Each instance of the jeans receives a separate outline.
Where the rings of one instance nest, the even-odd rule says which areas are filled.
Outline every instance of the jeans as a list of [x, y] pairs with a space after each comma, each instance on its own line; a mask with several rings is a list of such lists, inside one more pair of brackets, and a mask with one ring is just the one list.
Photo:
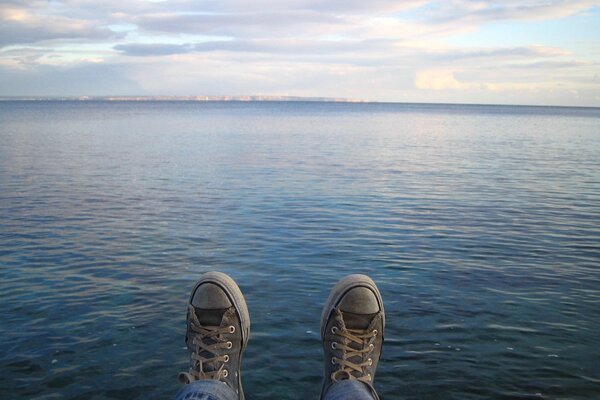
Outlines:
[[[235, 391], [225, 384], [219, 381], [213, 380], [199, 380], [186, 385], [177, 393], [175, 400], [237, 400], [238, 396]], [[333, 384], [324, 396], [324, 400], [372, 400], [376, 398], [367, 384], [354, 380], [343, 380]]]

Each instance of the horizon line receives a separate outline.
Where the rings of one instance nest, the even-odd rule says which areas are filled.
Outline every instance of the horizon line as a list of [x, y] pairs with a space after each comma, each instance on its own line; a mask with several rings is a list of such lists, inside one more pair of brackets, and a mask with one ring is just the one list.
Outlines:
[[80, 96], [0, 96], [0, 102], [5, 101], [65, 101], [84, 102], [88, 101], [143, 102], [157, 101], [210, 102], [303, 102], [342, 103], [387, 104], [424, 105], [480, 106], [530, 107], [565, 108], [577, 108], [600, 109], [600, 106], [567, 105], [519, 104], [497, 103], [464, 103], [430, 102], [390, 101], [375, 101], [363, 99], [329, 97], [311, 96], [289, 96], [267, 95], [153, 95], [142, 95], [94, 96], [82, 95]]

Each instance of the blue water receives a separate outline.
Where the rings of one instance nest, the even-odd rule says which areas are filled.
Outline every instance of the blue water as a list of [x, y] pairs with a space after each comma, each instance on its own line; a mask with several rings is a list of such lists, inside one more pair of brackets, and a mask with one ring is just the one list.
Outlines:
[[600, 395], [600, 109], [429, 105], [292, 103], [95, 102], [0, 102], [0, 399], [169, 399], [178, 389], [176, 374], [188, 366], [184, 342], [186, 300], [197, 276], [214, 268], [234, 276], [246, 295], [253, 323], [251, 340], [243, 363], [244, 386], [249, 399], [286, 399], [317, 398], [322, 374], [318, 316], [331, 286], [346, 273], [367, 273], [379, 284], [387, 311], [386, 341], [375, 385], [383, 398], [428, 399], [593, 399]]

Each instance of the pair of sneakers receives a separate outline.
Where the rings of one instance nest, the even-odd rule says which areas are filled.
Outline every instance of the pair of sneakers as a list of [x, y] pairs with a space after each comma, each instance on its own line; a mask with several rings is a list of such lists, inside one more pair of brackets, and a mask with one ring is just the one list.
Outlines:
[[[199, 380], [212, 379], [221, 381], [234, 390], [240, 399], [244, 399], [240, 369], [242, 355], [248, 343], [250, 332], [250, 317], [244, 297], [235, 281], [227, 275], [219, 272], [209, 272], [202, 275], [192, 291], [188, 306], [186, 343], [190, 354], [190, 370], [179, 374], [180, 382], [186, 384]], [[343, 380], [356, 380], [364, 382], [376, 398], [373, 382], [382, 347], [385, 318], [382, 298], [376, 284], [366, 275], [349, 275], [338, 282], [332, 289], [321, 316], [321, 332], [324, 354], [324, 375], [321, 398], [325, 396], [332, 384]]]

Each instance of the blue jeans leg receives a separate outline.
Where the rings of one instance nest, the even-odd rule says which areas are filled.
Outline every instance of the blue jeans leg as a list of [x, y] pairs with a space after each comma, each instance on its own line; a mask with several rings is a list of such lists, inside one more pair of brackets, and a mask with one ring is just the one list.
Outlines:
[[377, 396], [372, 388], [363, 382], [355, 380], [344, 380], [336, 382], [332, 385], [324, 396], [324, 400], [372, 400], [377, 399]]
[[222, 382], [215, 380], [198, 380], [184, 386], [181, 389], [176, 395], [175, 400], [238, 400], [238, 396], [234, 390]]

